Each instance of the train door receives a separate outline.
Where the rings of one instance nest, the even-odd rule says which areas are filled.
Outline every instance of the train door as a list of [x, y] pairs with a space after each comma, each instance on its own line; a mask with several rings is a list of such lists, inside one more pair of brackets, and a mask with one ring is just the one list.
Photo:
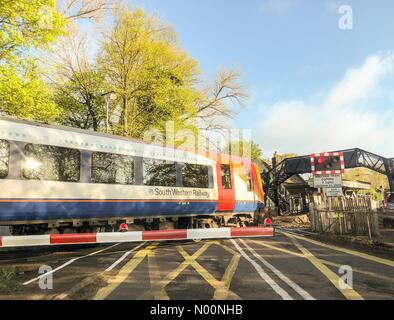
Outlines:
[[235, 207], [235, 201], [234, 180], [232, 166], [229, 164], [222, 164], [218, 161], [217, 166], [218, 192], [218, 211], [233, 211]]

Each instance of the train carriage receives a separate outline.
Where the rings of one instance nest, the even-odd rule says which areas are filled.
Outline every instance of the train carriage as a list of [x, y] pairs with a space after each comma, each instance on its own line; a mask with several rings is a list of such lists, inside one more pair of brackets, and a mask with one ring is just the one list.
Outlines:
[[65, 233], [118, 230], [120, 226], [128, 225], [129, 230], [154, 229], [169, 229], [183, 227], [247, 226], [253, 223], [255, 211], [262, 207], [264, 198], [260, 176], [257, 166], [247, 159], [218, 155], [214, 157], [137, 141], [117, 136], [78, 129], [0, 117], [0, 225], [11, 226], [13, 234], [42, 233]]

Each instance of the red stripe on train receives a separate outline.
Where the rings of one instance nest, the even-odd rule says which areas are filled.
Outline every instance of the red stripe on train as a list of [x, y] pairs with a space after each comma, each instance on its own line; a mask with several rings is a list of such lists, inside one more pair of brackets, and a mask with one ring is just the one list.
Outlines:
[[186, 229], [182, 229], [180, 230], [169, 230], [149, 231], [143, 231], [142, 234], [142, 239], [143, 241], [148, 240], [158, 240], [183, 239], [187, 239], [187, 231]]
[[0, 247], [2, 247], [2, 236], [0, 234]]
[[274, 228], [272, 227], [249, 227], [247, 228], [231, 228], [231, 237], [248, 236], [274, 236]]
[[88, 233], [84, 234], [59, 234], [61, 235], [54, 234], [50, 235], [50, 244], [64, 244], [85, 243], [96, 243], [96, 233]]

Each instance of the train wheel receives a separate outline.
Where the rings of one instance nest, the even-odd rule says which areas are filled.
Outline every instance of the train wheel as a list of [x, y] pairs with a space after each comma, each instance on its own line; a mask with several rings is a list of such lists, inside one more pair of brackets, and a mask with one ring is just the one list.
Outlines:
[[214, 221], [212, 221], [211, 224], [211, 228], [219, 228], [219, 225]]
[[59, 234], [59, 233], [58, 229], [54, 228], [49, 228], [51, 229], [47, 229], [44, 233], [45, 234]]
[[145, 227], [141, 225], [133, 224], [129, 224], [127, 225], [128, 227], [128, 231], [145, 231]]
[[115, 230], [114, 226], [110, 225], [106, 225], [104, 228], [104, 232], [114, 232]]
[[65, 234], [73, 234], [78, 233], [76, 228], [65, 228], [62, 233]]
[[159, 230], [173, 230], [175, 229], [175, 225], [174, 222], [168, 221], [164, 222], [160, 222], [159, 225]]

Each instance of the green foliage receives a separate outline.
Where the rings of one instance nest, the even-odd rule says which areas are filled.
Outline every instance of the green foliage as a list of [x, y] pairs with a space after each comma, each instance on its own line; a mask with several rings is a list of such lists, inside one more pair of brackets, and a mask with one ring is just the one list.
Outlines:
[[119, 120], [112, 128], [117, 133], [138, 138], [142, 137], [144, 132], [153, 127], [163, 131], [166, 121], [172, 120], [179, 124], [185, 116], [196, 112], [195, 103], [200, 94], [195, 85], [195, 79], [199, 72], [197, 62], [191, 59], [177, 44], [174, 33], [168, 26], [162, 25], [154, 18], [146, 15], [142, 9], [132, 12], [118, 10], [114, 29], [103, 39], [98, 60], [100, 69], [103, 71], [111, 86], [119, 98], [117, 111], [120, 115]]
[[55, 41], [59, 35], [63, 34], [63, 29], [66, 23], [65, 19], [60, 13], [55, 10], [55, 0], [0, 0], [0, 61], [5, 60], [9, 61], [15, 58], [26, 50], [32, 47], [42, 47], [51, 42]]
[[82, 72], [74, 72], [70, 79], [66, 83], [62, 83], [57, 89], [53, 100], [62, 108], [64, 115], [61, 121], [62, 124], [89, 130], [91, 128], [95, 131], [103, 130], [105, 126], [106, 114], [106, 105], [105, 98], [102, 94], [106, 92], [105, 88], [106, 86], [104, 76], [97, 70], [89, 70]]
[[371, 188], [374, 189], [380, 189], [381, 185], [382, 186], [386, 189], [388, 188], [388, 181], [386, 176], [379, 173], [366, 168], [355, 168], [351, 169], [346, 169], [346, 171], [344, 175], [343, 176], [344, 179], [354, 181], [358, 181], [367, 182], [371, 183]]
[[297, 155], [299, 154], [291, 153], [287, 153], [279, 155], [278, 156], [279, 160], [282, 161], [288, 158], [291, 158], [299, 156]]
[[[121, 7], [114, 11], [114, 25], [102, 36], [96, 60], [88, 56], [89, 49], [76, 40], [78, 36], [68, 27], [67, 37], [58, 37], [65, 34], [68, 18], [89, 17], [105, 8], [105, 2], [75, 1], [70, 4], [77, 13], [66, 15], [55, 10], [55, 0], [0, 0], [0, 113], [28, 119], [62, 123], [66, 125], [103, 132], [108, 119], [110, 132], [141, 139], [149, 129], [155, 128], [165, 136], [167, 121], [173, 121], [176, 146], [183, 145], [192, 136], [196, 140], [198, 128], [213, 129], [222, 126], [218, 117], [230, 117], [232, 112], [226, 102], [240, 103], [247, 97], [239, 83], [239, 73], [223, 70], [219, 74], [213, 86], [201, 86], [199, 65], [180, 46], [175, 31], [168, 25], [140, 9], [131, 12]], [[51, 87], [44, 81], [31, 56], [55, 41], [58, 46], [69, 37], [70, 51], [59, 50], [57, 64], [52, 73], [46, 75], [45, 79], [52, 79]], [[108, 103], [107, 92], [115, 92], [117, 99]], [[256, 153], [253, 157], [259, 157], [262, 153]], [[107, 105], [109, 114], [107, 119]]]
[[230, 145], [227, 145], [224, 151], [224, 152], [228, 152], [232, 154], [231, 155], [249, 158], [253, 160], [261, 159], [263, 154], [260, 146], [254, 142], [252, 141], [232, 141]]
[[48, 121], [52, 122], [57, 120], [61, 114], [61, 109], [52, 100], [51, 92], [41, 78], [32, 60], [29, 66], [4, 65], [0, 66], [0, 112], [10, 115], [22, 118], [34, 120]]
[[0, 268], [0, 291], [7, 292], [9, 292], [15, 289], [16, 289], [17, 285], [16, 280], [15, 282], [16, 271], [15, 267], [4, 267]]
[[52, 100], [51, 93], [38, 71], [35, 62], [28, 54], [28, 48], [40, 48], [56, 40], [58, 36], [64, 33], [65, 18], [55, 10], [55, 0], [0, 0], [0, 112], [10, 115], [28, 119], [41, 120], [53, 122], [60, 117], [60, 109]]
[[364, 191], [359, 192], [365, 194], [365, 193], [369, 194], [372, 198], [373, 199], [379, 201], [377, 202], [382, 202], [383, 200], [383, 196], [380, 190], [379, 190], [372, 188], [366, 192]]

